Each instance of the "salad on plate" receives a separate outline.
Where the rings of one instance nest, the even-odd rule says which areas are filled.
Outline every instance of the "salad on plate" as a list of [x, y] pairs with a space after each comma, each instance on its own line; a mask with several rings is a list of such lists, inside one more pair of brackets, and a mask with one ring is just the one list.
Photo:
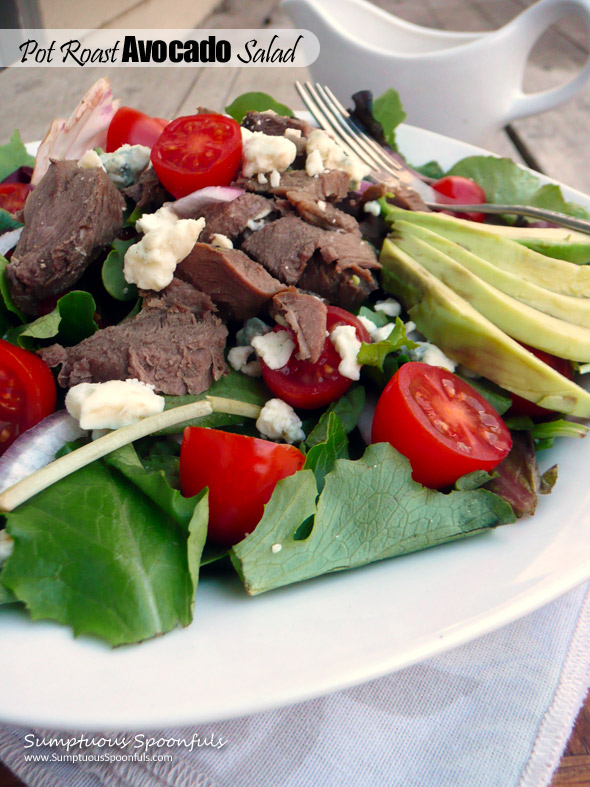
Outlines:
[[[16, 135], [0, 152], [0, 329], [0, 604], [24, 604], [33, 618], [49, 618], [117, 646], [142, 641], [191, 622], [199, 573], [233, 566], [250, 595], [485, 532], [534, 513], [538, 495], [552, 491], [558, 468], [540, 472], [536, 455], [556, 438], [584, 436], [590, 396], [577, 380], [590, 362], [590, 237], [560, 229], [452, 214], [452, 201], [540, 204], [579, 216], [586, 211], [505, 158], [471, 156], [444, 173], [434, 161], [419, 170], [450, 208], [448, 214], [430, 212], [416, 193], [371, 182], [368, 171], [330, 136], [262, 93], [241, 95], [221, 114], [204, 109], [169, 122], [117, 104], [106, 79], [98, 81], [67, 120], [55, 119], [33, 158]], [[355, 95], [356, 115], [396, 157], [395, 127], [404, 117], [394, 90], [374, 100], [366, 93]]]

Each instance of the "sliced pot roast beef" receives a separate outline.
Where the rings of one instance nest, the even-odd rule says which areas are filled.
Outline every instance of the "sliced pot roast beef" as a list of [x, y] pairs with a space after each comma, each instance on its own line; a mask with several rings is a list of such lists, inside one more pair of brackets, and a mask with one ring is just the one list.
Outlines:
[[62, 366], [57, 379], [62, 387], [67, 388], [83, 382], [105, 382], [109, 380], [135, 378], [155, 386], [156, 392], [171, 395], [196, 394], [203, 392], [227, 371], [223, 356], [228, 330], [214, 312], [215, 307], [208, 297], [183, 281], [175, 279], [162, 293], [144, 293], [143, 308], [136, 317], [98, 331], [75, 346], [67, 348], [55, 344], [39, 352], [49, 367]]
[[326, 335], [327, 308], [324, 302], [314, 295], [303, 293], [292, 287], [273, 296], [270, 306], [270, 314], [278, 323], [287, 325], [294, 331], [298, 344], [298, 357], [303, 360], [308, 360], [313, 363], [317, 362], [324, 346]]
[[116, 236], [122, 227], [125, 202], [116, 187], [102, 168], [81, 169], [74, 161], [54, 161], [28, 199], [24, 211], [25, 226], [6, 272], [9, 289], [14, 302], [25, 314], [38, 315], [40, 301], [67, 291], [82, 275], [87, 267]]
[[246, 192], [230, 202], [217, 203], [206, 207], [199, 211], [199, 216], [203, 216], [206, 221], [205, 228], [199, 237], [202, 242], [211, 242], [215, 234], [222, 234], [234, 242], [247, 230], [250, 223], [261, 220], [277, 210], [274, 201], [258, 194]]
[[296, 216], [285, 216], [264, 226], [246, 239], [242, 245], [242, 249], [263, 265], [273, 276], [289, 285], [297, 284], [303, 272], [308, 261], [312, 256], [319, 242], [322, 230], [303, 221]]
[[239, 320], [243, 320], [256, 316], [271, 298], [286, 286], [269, 274], [267, 270], [240, 250], [218, 248], [205, 243], [197, 242], [191, 252], [176, 268], [176, 276], [206, 293], [218, 307], [224, 317]]

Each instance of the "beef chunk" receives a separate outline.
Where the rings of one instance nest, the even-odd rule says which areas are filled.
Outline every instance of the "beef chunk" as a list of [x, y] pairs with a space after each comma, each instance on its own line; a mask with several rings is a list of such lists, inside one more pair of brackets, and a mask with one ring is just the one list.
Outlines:
[[315, 199], [335, 202], [343, 199], [347, 196], [350, 178], [346, 172], [339, 170], [332, 170], [322, 173], [316, 177], [311, 177], [301, 170], [294, 170], [281, 173], [279, 186], [273, 187], [268, 183], [260, 184], [257, 178], [246, 178], [241, 176], [236, 179], [232, 185], [250, 191], [262, 193], [270, 193], [280, 196], [285, 197], [289, 191], [304, 191]]
[[315, 292], [329, 301], [350, 309], [358, 307], [378, 285], [372, 272], [381, 267], [371, 246], [356, 235], [333, 232], [323, 232], [317, 251], [308, 264], [298, 283], [300, 288]]
[[224, 249], [197, 242], [190, 254], [176, 267], [176, 276], [207, 293], [225, 316], [238, 320], [244, 320], [256, 316], [262, 307], [278, 292], [284, 289], [284, 285], [268, 273], [264, 268], [241, 251], [236, 249]]
[[293, 129], [301, 131], [301, 135], [306, 138], [313, 129], [305, 120], [294, 117], [289, 117], [270, 112], [266, 112], [248, 111], [242, 121], [243, 126], [253, 132], [260, 132], [272, 136], [284, 136], [287, 129]]
[[315, 296], [300, 292], [294, 288], [290, 288], [273, 296], [270, 308], [271, 315], [278, 321], [283, 321], [294, 331], [298, 344], [298, 357], [315, 363], [319, 358], [325, 343], [327, 310], [325, 303]]
[[254, 233], [243, 242], [242, 248], [259, 262], [274, 276], [287, 284], [292, 285], [297, 283], [318, 244], [322, 230], [306, 223], [296, 216], [286, 216], [266, 225]]
[[214, 204], [204, 208], [198, 213], [206, 219], [206, 225], [200, 237], [202, 242], [210, 242], [214, 234], [222, 234], [234, 241], [247, 229], [249, 221], [258, 219], [271, 213], [276, 210], [274, 201], [253, 193], [245, 193], [232, 201]]
[[24, 209], [25, 226], [6, 272], [10, 292], [17, 306], [28, 315], [36, 315], [43, 299], [65, 292], [81, 277], [87, 267], [116, 236], [122, 227], [124, 200], [106, 173], [102, 168], [81, 169], [75, 161], [56, 161], [51, 164], [48, 170], [28, 199]]
[[123, 195], [136, 203], [136, 207], [144, 213], [152, 213], [159, 209], [166, 202], [175, 200], [174, 198], [165, 188], [160, 182], [153, 168], [148, 166], [141, 174], [137, 182], [122, 191]]
[[391, 200], [394, 205], [407, 210], [424, 211], [429, 211], [429, 209], [420, 195], [410, 187], [400, 183], [401, 184], [395, 186], [394, 193], [394, 198]]
[[354, 217], [340, 210], [330, 203], [324, 200], [317, 199], [303, 190], [288, 191], [286, 195], [288, 202], [293, 205], [301, 217], [310, 224], [329, 230], [339, 230], [359, 234], [358, 223]]
[[208, 298], [184, 282], [175, 279], [161, 294], [153, 293], [145, 299], [141, 312], [134, 318], [98, 331], [74, 347], [66, 348], [56, 344], [41, 351], [42, 358], [51, 367], [62, 365], [57, 379], [64, 389], [83, 382], [105, 382], [109, 380], [135, 378], [155, 386], [157, 392], [170, 395], [199, 394], [227, 371], [223, 354], [228, 330], [212, 310], [213, 306]]

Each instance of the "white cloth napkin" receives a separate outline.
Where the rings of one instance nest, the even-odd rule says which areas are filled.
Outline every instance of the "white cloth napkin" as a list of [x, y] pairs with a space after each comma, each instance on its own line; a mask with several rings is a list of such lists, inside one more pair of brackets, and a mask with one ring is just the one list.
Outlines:
[[[97, 733], [65, 732], [0, 725], [0, 759], [31, 787], [309, 787], [474, 787], [542, 787], [550, 782], [590, 682], [590, 583], [586, 583], [537, 611], [508, 626], [461, 647], [381, 679], [319, 699], [247, 717], [181, 729], [152, 731], [135, 740], [135, 732], [103, 732], [104, 737], [134, 740], [128, 747], [96, 741], [91, 745], [54, 747], [57, 738], [98, 737]], [[150, 752], [171, 757], [169, 761], [124, 761], [141, 755], [130, 747], [150, 737], [160, 740], [161, 746], [152, 745]], [[65, 754], [110, 757], [112, 761], [58, 761]], [[26, 761], [29, 754], [47, 756], [47, 762]], [[194, 735], [203, 745], [188, 749]], [[45, 746], [31, 747], [32, 740], [41, 741], [45, 737]]]

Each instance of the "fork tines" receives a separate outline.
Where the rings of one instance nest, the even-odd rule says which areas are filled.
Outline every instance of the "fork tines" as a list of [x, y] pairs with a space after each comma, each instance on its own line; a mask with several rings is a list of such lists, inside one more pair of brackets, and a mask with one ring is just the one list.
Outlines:
[[347, 110], [327, 86], [306, 82], [304, 86], [296, 80], [295, 86], [305, 106], [313, 116], [321, 128], [334, 134], [337, 140], [348, 153], [352, 154], [368, 165], [377, 179], [383, 179], [383, 174], [387, 173], [390, 178], [399, 179], [403, 167], [393, 158], [373, 139], [357, 125]]

